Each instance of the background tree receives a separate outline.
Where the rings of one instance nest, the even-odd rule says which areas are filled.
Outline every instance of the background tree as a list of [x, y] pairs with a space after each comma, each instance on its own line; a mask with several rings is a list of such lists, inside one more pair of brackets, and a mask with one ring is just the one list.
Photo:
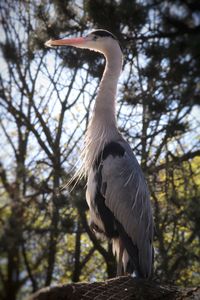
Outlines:
[[85, 181], [80, 182], [71, 193], [68, 188], [61, 189], [74, 173], [83, 143], [83, 138], [103, 69], [102, 58], [95, 53], [66, 48], [48, 50], [44, 48], [44, 42], [49, 39], [64, 35], [70, 36], [86, 32], [93, 28], [102, 28], [110, 30], [121, 39], [124, 50], [124, 71], [120, 81], [118, 101], [118, 120], [121, 130], [130, 143], [146, 175], [151, 192], [156, 228], [155, 246], [156, 250], [155, 267], [155, 277], [183, 285], [196, 285], [199, 281], [199, 234], [200, 230], [199, 215], [199, 176], [198, 124], [198, 113], [200, 68], [200, 7], [197, 1], [147, 1], [96, 1], [47, 1], [38, 4], [28, 1], [9, 1], [0, 4], [1, 27], [0, 127], [1, 132], [0, 169], [1, 196], [0, 213], [0, 289], [3, 299], [20, 299], [29, 291], [34, 291], [53, 282], [61, 282], [104, 279], [115, 274], [114, 260], [110, 244], [99, 242], [89, 229], [84, 191]]

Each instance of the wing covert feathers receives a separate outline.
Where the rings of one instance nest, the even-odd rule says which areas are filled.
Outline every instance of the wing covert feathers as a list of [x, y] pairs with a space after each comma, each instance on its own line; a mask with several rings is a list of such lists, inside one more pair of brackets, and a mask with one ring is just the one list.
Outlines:
[[138, 259], [139, 271], [143, 277], [149, 277], [152, 270], [152, 265], [153, 249], [152, 245], [153, 233], [153, 221], [148, 188], [144, 176], [140, 167], [128, 144], [125, 142], [118, 142], [114, 152], [109, 151], [109, 149], [101, 155], [100, 160], [98, 164], [101, 165], [101, 192], [105, 199], [105, 204], [114, 215], [116, 219], [122, 226], [125, 232], [132, 241], [133, 245], [137, 246], [138, 252]]

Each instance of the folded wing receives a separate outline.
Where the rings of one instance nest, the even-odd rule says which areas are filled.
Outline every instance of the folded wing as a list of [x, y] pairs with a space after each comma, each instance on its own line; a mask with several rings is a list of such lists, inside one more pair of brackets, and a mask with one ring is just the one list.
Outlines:
[[[138, 257], [133, 257], [133, 261], [138, 260], [139, 271], [143, 277], [149, 277], [152, 270], [152, 264], [153, 250], [152, 246], [153, 230], [153, 221], [148, 189], [141, 169], [128, 144], [122, 140], [112, 145], [112, 152], [110, 145], [107, 149], [106, 146], [99, 162], [99, 184], [101, 189], [101, 193], [105, 199], [105, 204], [113, 214], [121, 227], [121, 231], [125, 231], [128, 236], [132, 242], [137, 248]], [[129, 256], [135, 256], [136, 252], [131, 253], [131, 248], [127, 245], [128, 249], [127, 250]]]

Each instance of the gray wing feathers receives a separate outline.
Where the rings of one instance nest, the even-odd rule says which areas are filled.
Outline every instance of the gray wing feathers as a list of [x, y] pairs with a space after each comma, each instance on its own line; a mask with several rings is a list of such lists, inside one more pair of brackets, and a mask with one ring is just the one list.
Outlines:
[[152, 215], [148, 189], [142, 172], [136, 159], [130, 150], [125, 148], [126, 144], [122, 146], [126, 149], [124, 156], [109, 156], [103, 161], [102, 176], [102, 183], [106, 182], [106, 191], [104, 191], [105, 203], [109, 209], [113, 212], [116, 219], [120, 222], [135, 245], [137, 245], [139, 253], [139, 263], [142, 273], [147, 275], [148, 277], [151, 272], [152, 266], [152, 249], [153, 227]]

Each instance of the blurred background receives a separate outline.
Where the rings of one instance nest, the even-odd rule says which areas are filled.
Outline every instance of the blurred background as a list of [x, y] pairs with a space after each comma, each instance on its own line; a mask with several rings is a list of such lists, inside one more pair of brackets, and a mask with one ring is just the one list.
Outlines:
[[75, 282], [104, 280], [115, 275], [115, 262], [110, 243], [98, 241], [89, 228], [88, 209], [85, 199], [85, 180], [80, 181], [73, 189], [65, 186], [79, 165], [83, 139], [104, 67], [104, 60], [101, 55], [84, 50], [67, 48], [57, 49], [48, 49], [44, 47], [44, 42], [51, 38], [78, 36], [89, 33], [93, 29], [101, 28], [109, 30], [119, 38], [123, 49], [124, 57], [123, 73], [120, 78], [117, 102], [117, 113], [119, 128], [129, 142], [143, 169], [150, 189], [155, 223], [155, 278], [160, 281], [173, 283], [182, 286], [193, 286], [200, 283], [199, 266], [200, 248], [200, 160], [199, 139], [200, 111], [198, 105], [200, 98], [200, 2], [189, 0], [84, 0], [69, 1], [65, 0], [23, 1], [12, 0], [0, 2], [0, 16], [1, 20], [0, 39], [0, 216], [0, 298], [12, 300], [21, 299], [27, 294], [50, 284]]

